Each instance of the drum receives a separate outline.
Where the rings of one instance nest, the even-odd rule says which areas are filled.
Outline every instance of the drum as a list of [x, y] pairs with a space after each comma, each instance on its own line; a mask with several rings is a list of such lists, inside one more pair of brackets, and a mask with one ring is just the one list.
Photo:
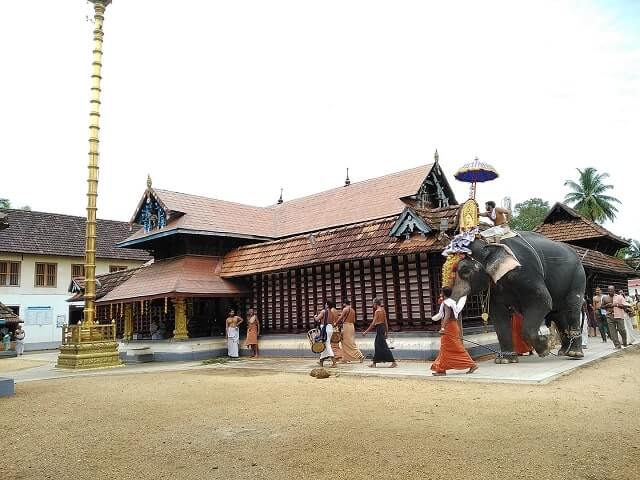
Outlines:
[[334, 344], [340, 343], [342, 340], [342, 334], [341, 330], [338, 326], [333, 332], [331, 336], [330, 342]]
[[309, 340], [312, 352], [318, 354], [324, 351], [326, 347], [325, 343], [317, 340], [320, 336], [320, 329], [314, 328], [307, 333], [308, 339]]

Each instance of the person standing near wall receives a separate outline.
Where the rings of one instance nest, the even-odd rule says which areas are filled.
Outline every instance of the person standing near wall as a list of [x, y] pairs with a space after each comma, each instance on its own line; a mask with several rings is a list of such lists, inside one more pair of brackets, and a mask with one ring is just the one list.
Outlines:
[[19, 324], [18, 327], [15, 332], [16, 352], [18, 356], [22, 355], [24, 351], [24, 346], [25, 332], [23, 329], [21, 324]]

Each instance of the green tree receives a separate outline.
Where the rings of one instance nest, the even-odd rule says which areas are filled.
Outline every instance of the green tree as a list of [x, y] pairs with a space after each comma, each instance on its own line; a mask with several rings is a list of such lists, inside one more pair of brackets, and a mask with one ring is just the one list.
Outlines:
[[540, 225], [550, 208], [549, 203], [539, 198], [532, 198], [516, 204], [514, 208], [514, 214], [510, 224], [511, 228], [522, 231], [529, 231]]
[[622, 249], [617, 252], [616, 256], [622, 259], [629, 260], [640, 259], [640, 241], [632, 239], [628, 239], [624, 238], [630, 243], [630, 246]]
[[[4, 198], [0, 198], [0, 209], [8, 209], [12, 208], [11, 205], [11, 201], [8, 199]], [[30, 211], [31, 211], [31, 207], [29, 205], [25, 205], [25, 206], [20, 207], [21, 210]]]
[[599, 173], [594, 167], [588, 167], [583, 170], [577, 169], [579, 177], [577, 182], [570, 180], [565, 181], [565, 186], [568, 186], [571, 190], [565, 197], [565, 203], [569, 203], [574, 208], [583, 215], [595, 222], [602, 222], [606, 220], [613, 221], [618, 211], [615, 205], [621, 203], [617, 198], [604, 194], [609, 190], [613, 189], [613, 185], [605, 184], [605, 180], [609, 177], [609, 173]]

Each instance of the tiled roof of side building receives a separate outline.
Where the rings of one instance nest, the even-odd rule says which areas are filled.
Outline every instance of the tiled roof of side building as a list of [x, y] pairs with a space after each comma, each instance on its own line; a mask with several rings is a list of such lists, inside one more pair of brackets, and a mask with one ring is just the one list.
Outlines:
[[[96, 300], [99, 300], [114, 289], [128, 280], [141, 268], [145, 268], [147, 265], [142, 265], [144, 266], [119, 271], [96, 276]], [[74, 294], [74, 295], [66, 301], [70, 302], [80, 301], [84, 300], [85, 279], [82, 277], [73, 279], [69, 291]]]
[[416, 234], [407, 239], [390, 237], [389, 233], [397, 218], [395, 216], [379, 220], [297, 236], [291, 238], [241, 247], [231, 251], [225, 256], [220, 276], [225, 277], [238, 277], [258, 273], [271, 272], [293, 268], [349, 260], [443, 250], [444, 245], [437, 235], [423, 236]]
[[620, 248], [628, 245], [627, 241], [619, 237], [600, 225], [588, 219], [575, 210], [559, 202], [552, 207], [541, 225], [538, 226], [535, 231], [552, 239], [558, 241], [568, 242], [592, 238], [605, 237], [620, 245]]
[[271, 239], [288, 237], [299, 234], [383, 218], [400, 213], [406, 205], [401, 199], [416, 195], [424, 181], [431, 171], [433, 163], [411, 169], [351, 184], [267, 207], [256, 207], [199, 196], [158, 189], [152, 190], [160, 202], [169, 212], [168, 224], [161, 230], [147, 233], [140, 229], [130, 236], [124, 244], [139, 241], [147, 237], [179, 229], [194, 231], [259, 237]]
[[570, 247], [575, 250], [585, 267], [608, 272], [613, 272], [628, 276], [630, 278], [637, 275], [638, 272], [636, 272], [623, 260], [619, 258], [610, 256], [598, 251], [592, 250], [569, 244]]
[[[82, 217], [53, 213], [9, 209], [4, 211], [8, 216], [9, 227], [0, 231], [0, 252], [83, 257], [85, 253], [85, 241], [86, 219]], [[130, 228], [127, 222], [98, 219], [97, 224], [97, 258], [146, 261], [150, 259], [146, 251], [118, 248], [114, 245], [130, 235]]]

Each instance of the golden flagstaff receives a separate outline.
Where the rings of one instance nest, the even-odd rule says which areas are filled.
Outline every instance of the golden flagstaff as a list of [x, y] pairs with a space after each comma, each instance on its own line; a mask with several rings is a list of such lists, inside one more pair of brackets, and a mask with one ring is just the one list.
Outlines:
[[116, 332], [115, 323], [100, 325], [95, 322], [96, 270], [96, 223], [99, 153], [99, 137], [101, 81], [104, 13], [111, 0], [90, 0], [94, 5], [93, 56], [91, 78], [91, 94], [90, 107], [87, 212], [85, 254], [85, 296], [84, 320], [77, 325], [64, 327], [57, 367], [79, 369], [109, 367], [121, 365], [118, 355], [118, 347], [115, 338]]

